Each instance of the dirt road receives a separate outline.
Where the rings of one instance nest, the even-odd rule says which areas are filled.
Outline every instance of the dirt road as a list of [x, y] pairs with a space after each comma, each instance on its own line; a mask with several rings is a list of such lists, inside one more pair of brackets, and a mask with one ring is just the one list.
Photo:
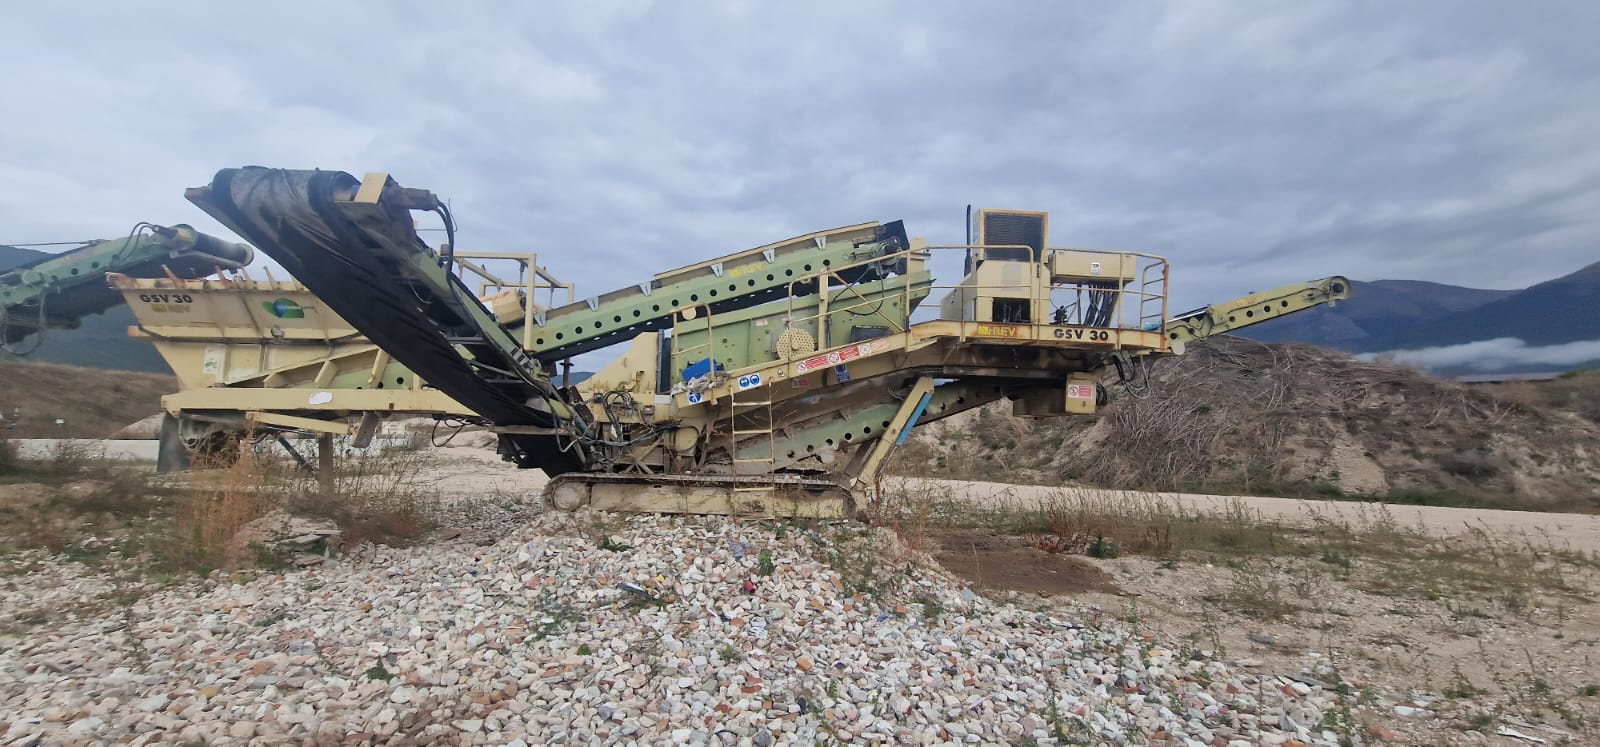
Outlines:
[[1478, 528], [1509, 538], [1525, 537], [1537, 543], [1589, 553], [1600, 552], [1600, 516], [1573, 514], [1380, 504], [1368, 502], [1208, 495], [1180, 493], [1139, 493], [1077, 487], [1059, 487], [912, 478], [892, 478], [884, 483], [937, 494], [947, 491], [950, 497], [983, 505], [1037, 506], [1056, 500], [1080, 498], [1109, 501], [1157, 497], [1189, 509], [1207, 512], [1223, 512], [1236, 502], [1265, 519], [1289, 523], [1309, 521], [1313, 513], [1356, 522], [1372, 519], [1385, 509], [1398, 524], [1419, 528], [1436, 537], [1452, 537]]
[[[1310, 521], [1313, 513], [1357, 523], [1374, 520], [1385, 510], [1398, 524], [1422, 529], [1434, 536], [1450, 538], [1477, 529], [1512, 539], [1525, 537], [1537, 544], [1586, 552], [1600, 552], [1600, 516], [1573, 514], [1379, 504], [1369, 502], [1230, 496], [1178, 493], [1142, 493], [1075, 487], [1058, 487], [897, 477], [885, 479], [885, 489], [905, 489], [958, 499], [982, 505], [1038, 506], [1054, 500], [1082, 498], [1107, 501], [1160, 498], [1193, 511], [1226, 512], [1235, 502], [1266, 520], [1289, 523]], [[493, 494], [528, 496], [542, 492], [546, 479], [540, 470], [519, 470], [499, 460], [492, 450], [476, 448], [458, 448], [441, 451], [449, 456], [433, 474], [448, 495]]]

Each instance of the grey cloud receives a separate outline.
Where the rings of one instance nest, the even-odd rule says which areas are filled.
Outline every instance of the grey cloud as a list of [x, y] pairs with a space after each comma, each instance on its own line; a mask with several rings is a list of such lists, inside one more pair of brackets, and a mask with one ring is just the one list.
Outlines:
[[12, 8], [0, 44], [10, 97], [28, 108], [0, 131], [0, 242], [115, 236], [137, 220], [188, 221], [220, 231], [180, 197], [220, 167], [253, 164], [389, 171], [405, 184], [433, 189], [452, 201], [465, 246], [537, 250], [552, 271], [595, 294], [679, 264], [825, 227], [904, 217], [912, 233], [945, 243], [960, 240], [965, 204], [1050, 209], [1055, 243], [1146, 251], [1173, 258], [1176, 308], [1336, 272], [1366, 279], [1410, 277], [1481, 287], [1521, 287], [1591, 262], [1597, 237], [1600, 101], [1587, 93], [1600, 72], [1600, 53], [1587, 37], [1600, 18], [1594, 3], [1546, 3], [1537, 10], [1499, 3], [1181, 3], [1168, 6], [885, 2], [792, 4], [599, 2], [513, 10], [503, 4], [337, 3], [262, 6], [166, 5], [153, 9], [109, 2]]

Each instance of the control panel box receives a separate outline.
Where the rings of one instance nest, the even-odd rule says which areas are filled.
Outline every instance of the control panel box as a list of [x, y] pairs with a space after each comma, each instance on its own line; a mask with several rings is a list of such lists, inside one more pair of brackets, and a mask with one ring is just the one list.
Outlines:
[[1057, 284], [1091, 281], [1116, 281], [1120, 283], [1132, 282], [1136, 275], [1136, 258], [1132, 256], [1095, 252], [1084, 252], [1068, 250], [1058, 250], [1051, 253], [1048, 260], [1051, 282]]

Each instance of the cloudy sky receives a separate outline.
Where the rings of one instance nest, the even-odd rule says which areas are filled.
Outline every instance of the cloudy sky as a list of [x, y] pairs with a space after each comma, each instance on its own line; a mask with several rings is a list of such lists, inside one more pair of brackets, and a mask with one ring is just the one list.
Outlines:
[[247, 164], [385, 172], [450, 199], [470, 248], [538, 250], [549, 269], [591, 294], [639, 281], [663, 269], [821, 228], [902, 217], [913, 235], [958, 242], [966, 204], [1052, 210], [1052, 244], [1141, 250], [1173, 259], [1178, 307], [1337, 272], [1362, 279], [1414, 278], [1491, 288], [1519, 287], [1570, 272], [1600, 257], [1600, 43], [1600, 2], [1255, 3], [669, 2], [586, 0], [536, 12], [505, 3], [24, 3], [8, 8], [0, 39], [8, 115], [0, 131], [0, 244], [119, 236], [138, 220], [219, 228], [181, 197], [220, 168]]

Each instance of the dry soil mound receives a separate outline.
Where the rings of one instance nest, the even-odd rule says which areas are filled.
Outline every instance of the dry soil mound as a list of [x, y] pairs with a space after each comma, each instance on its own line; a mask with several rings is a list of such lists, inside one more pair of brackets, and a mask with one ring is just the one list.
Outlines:
[[1459, 384], [1394, 364], [1361, 361], [1343, 353], [1300, 345], [1264, 344], [1231, 337], [1192, 346], [1188, 354], [1154, 364], [1150, 397], [1135, 399], [1112, 387], [1116, 400], [1096, 418], [1019, 419], [1003, 403], [925, 428], [898, 462], [901, 472], [992, 480], [1076, 481], [1105, 487], [1301, 495], [1367, 495], [1408, 502], [1499, 505], [1584, 510], [1600, 509], [1600, 374], [1592, 373], [1536, 387], [1488, 387]]

